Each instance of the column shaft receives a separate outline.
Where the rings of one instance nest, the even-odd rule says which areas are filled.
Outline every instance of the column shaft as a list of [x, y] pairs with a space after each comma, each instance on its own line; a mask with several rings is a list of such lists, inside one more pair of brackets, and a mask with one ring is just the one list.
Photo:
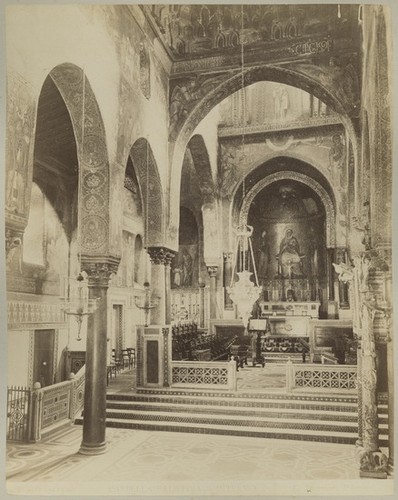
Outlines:
[[83, 430], [83, 439], [80, 450], [81, 454], [99, 454], [106, 451], [105, 431], [106, 429], [106, 386], [107, 354], [107, 287], [90, 287], [89, 292], [91, 299], [99, 299], [99, 304], [97, 309], [93, 314], [88, 317], [87, 335], [85, 385], [84, 407]]
[[159, 304], [151, 310], [151, 319], [150, 323], [157, 325], [164, 325], [166, 321], [166, 309], [165, 286], [165, 268], [164, 264], [158, 264], [152, 263], [151, 272], [151, 285], [153, 296], [159, 297]]
[[362, 409], [363, 405], [362, 398], [362, 352], [361, 347], [359, 341], [357, 351], [357, 378], [358, 400], [358, 439], [356, 443], [357, 447], [363, 447], [363, 414]]
[[393, 345], [391, 339], [387, 344], [387, 360], [388, 382], [388, 429], [389, 447], [388, 468], [388, 472], [391, 473], [393, 472], [394, 464], [394, 370], [393, 368], [394, 364], [394, 360]]
[[152, 266], [151, 269], [151, 286], [153, 295], [159, 297], [159, 305], [151, 310], [151, 324], [160, 325], [170, 324], [171, 320], [171, 299], [170, 268], [170, 263], [175, 254], [175, 252], [164, 247], [149, 247], [147, 250], [149, 254]]
[[171, 291], [170, 266], [170, 262], [166, 262], [165, 269], [165, 324], [168, 324], [167, 325], [171, 324]]
[[89, 299], [97, 299], [97, 308], [94, 313], [88, 316], [86, 356], [85, 389], [83, 423], [83, 439], [79, 453], [92, 455], [104, 453], [106, 449], [105, 433], [106, 427], [106, 395], [107, 373], [107, 293], [110, 276], [118, 270], [119, 259], [109, 257], [106, 262], [101, 262], [91, 258], [86, 258], [82, 263], [82, 270], [88, 274]]
[[207, 267], [210, 278], [210, 319], [215, 319], [217, 316], [217, 306], [216, 283], [216, 276], [218, 268], [217, 266], [209, 266]]
[[[346, 282], [342, 281], [338, 281], [339, 300], [339, 304], [340, 308], [349, 308], [348, 293], [348, 286]], [[346, 248], [335, 248], [335, 261], [337, 264], [346, 263]]]
[[232, 253], [224, 253], [224, 271], [223, 275], [224, 279], [223, 278], [224, 290], [224, 309], [229, 310], [233, 310], [233, 303], [227, 290], [227, 288], [231, 286], [232, 268]]
[[202, 283], [199, 285], [200, 289], [200, 325], [199, 323], [200, 328], [205, 328], [205, 285], [206, 284]]

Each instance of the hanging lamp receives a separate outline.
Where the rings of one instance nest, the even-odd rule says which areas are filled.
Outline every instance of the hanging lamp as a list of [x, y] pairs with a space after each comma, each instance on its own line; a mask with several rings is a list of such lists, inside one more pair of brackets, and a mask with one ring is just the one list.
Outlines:
[[[259, 287], [258, 279], [254, 257], [251, 238], [253, 231], [253, 227], [245, 224], [235, 229], [235, 258], [231, 280], [231, 285], [227, 289], [232, 301], [236, 306], [239, 317], [241, 318], [245, 328], [245, 335], [248, 331], [248, 324], [254, 304], [258, 299], [261, 293], [261, 287]], [[246, 100], [244, 94], [245, 89], [244, 74], [244, 56], [243, 29], [244, 21], [242, 4], [241, 9], [241, 75], [242, 109], [242, 155], [245, 159], [245, 133], [246, 111]], [[242, 200], [245, 196], [245, 178], [243, 178], [242, 191]], [[239, 278], [235, 282], [235, 273]], [[254, 274], [255, 281], [251, 280]]]

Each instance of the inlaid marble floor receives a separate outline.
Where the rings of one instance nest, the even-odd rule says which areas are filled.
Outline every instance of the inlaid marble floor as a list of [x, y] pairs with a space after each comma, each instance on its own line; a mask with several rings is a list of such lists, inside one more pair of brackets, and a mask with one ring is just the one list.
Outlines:
[[[56, 495], [85, 493], [102, 494], [114, 488], [113, 493], [148, 494], [182, 494], [187, 491], [187, 485], [194, 485], [191, 494], [204, 493], [208, 484], [210, 489], [223, 484], [225, 493], [234, 483], [235, 488], [229, 495], [238, 494], [244, 484], [246, 492], [257, 491], [260, 483], [271, 485], [280, 483], [281, 487], [290, 481], [300, 481], [301, 486], [315, 480], [331, 481], [336, 485], [348, 480], [354, 486], [359, 476], [354, 446], [349, 445], [288, 441], [267, 439], [144, 431], [107, 428], [108, 452], [98, 456], [84, 456], [77, 453], [81, 442], [82, 428], [73, 426], [52, 437], [48, 441], [34, 444], [7, 444], [7, 485], [10, 493], [28, 493], [33, 491]], [[58, 483], [62, 483], [63, 487], [59, 489]]]

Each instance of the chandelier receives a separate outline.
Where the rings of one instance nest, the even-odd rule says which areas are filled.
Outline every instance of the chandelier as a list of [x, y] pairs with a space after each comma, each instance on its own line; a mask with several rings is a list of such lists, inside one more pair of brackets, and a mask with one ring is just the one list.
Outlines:
[[[251, 237], [253, 230], [252, 226], [244, 225], [236, 230], [236, 250], [235, 254], [236, 258], [232, 274], [231, 286], [227, 288], [229, 295], [236, 306], [239, 316], [242, 320], [245, 330], [246, 335], [248, 324], [252, 312], [253, 306], [259, 297], [261, 292], [261, 287], [259, 287], [252, 246]], [[234, 281], [235, 272], [238, 277], [238, 281]], [[255, 282], [251, 281], [254, 273]], [[253, 272], [250, 271], [252, 264]]]
[[74, 317], [77, 323], [78, 328], [76, 341], [81, 341], [81, 329], [84, 318], [92, 314], [97, 308], [99, 299], [89, 299], [87, 282], [80, 271], [76, 279], [76, 283], [72, 284], [72, 287], [68, 282], [68, 292], [63, 300], [61, 308], [66, 315]]
[[[237, 307], [237, 311], [245, 327], [245, 334], [247, 334], [247, 328], [254, 304], [260, 296], [261, 290], [259, 286], [252, 246], [251, 238], [253, 231], [253, 226], [244, 225], [237, 228], [235, 232], [235, 259], [232, 274], [231, 285], [227, 289], [231, 299]], [[241, 82], [242, 112], [242, 156], [245, 157], [244, 151], [245, 147], [246, 102], [245, 96], [244, 67], [243, 19], [243, 4], [241, 7], [241, 20], [242, 24], [241, 29]], [[245, 177], [243, 180], [243, 191], [242, 200], [245, 195]], [[237, 274], [238, 280], [234, 282], [235, 273]], [[255, 282], [251, 281], [254, 273]], [[253, 272], [250, 271], [252, 265]]]
[[152, 296], [152, 292], [151, 291], [149, 282], [144, 282], [144, 296], [139, 296], [141, 297], [135, 296], [135, 303], [136, 307], [145, 312], [145, 327], [148, 327], [148, 322], [149, 314], [150, 310], [158, 306], [159, 305], [160, 297], [156, 296]]

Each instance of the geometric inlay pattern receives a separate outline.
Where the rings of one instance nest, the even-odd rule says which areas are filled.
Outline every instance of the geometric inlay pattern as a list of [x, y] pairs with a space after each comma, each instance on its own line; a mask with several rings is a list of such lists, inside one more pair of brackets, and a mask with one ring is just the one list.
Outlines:
[[207, 367], [185, 367], [173, 366], [172, 371], [172, 382], [175, 383], [198, 384], [227, 385], [228, 385], [228, 368], [213, 367], [215, 368]]
[[322, 370], [307, 370], [303, 369], [295, 372], [295, 387], [306, 387], [317, 388], [334, 389], [351, 390], [356, 388], [357, 375], [355, 369], [345, 371], [335, 370], [337, 371], [329, 370], [326, 371]]

